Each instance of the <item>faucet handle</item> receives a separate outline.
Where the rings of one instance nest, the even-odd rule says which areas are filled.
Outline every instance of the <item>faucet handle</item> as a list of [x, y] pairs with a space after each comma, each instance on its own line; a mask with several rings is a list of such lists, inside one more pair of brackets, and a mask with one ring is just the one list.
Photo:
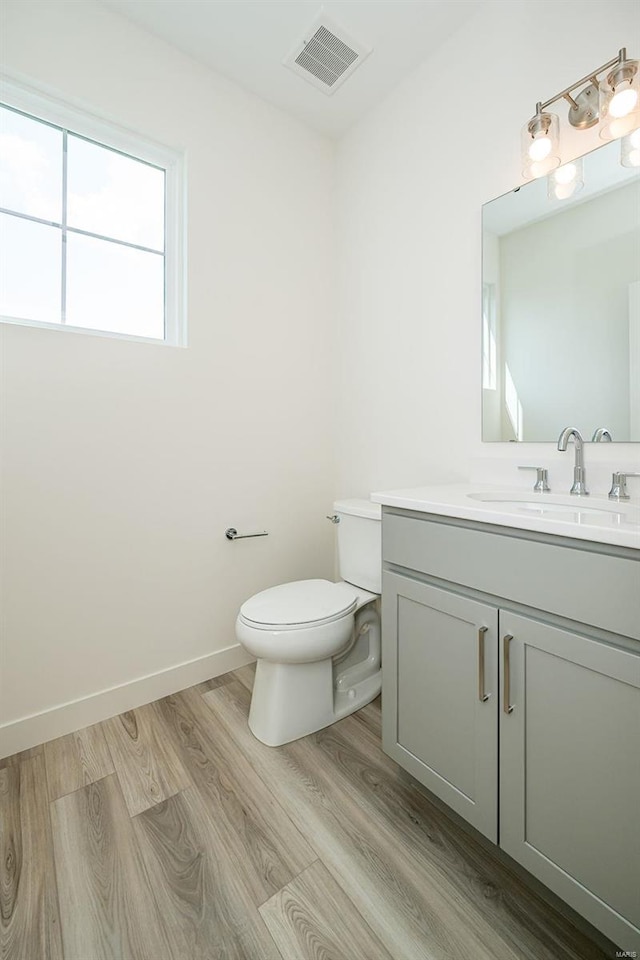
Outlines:
[[640, 477], [640, 473], [635, 473], [613, 472], [612, 477], [612, 485], [607, 498], [614, 500], [629, 500], [630, 498], [626, 488], [626, 482], [628, 478], [635, 477]]
[[548, 483], [548, 469], [540, 466], [527, 466], [518, 466], [518, 470], [535, 470], [537, 473], [536, 481], [533, 488], [534, 492], [550, 492], [550, 487]]

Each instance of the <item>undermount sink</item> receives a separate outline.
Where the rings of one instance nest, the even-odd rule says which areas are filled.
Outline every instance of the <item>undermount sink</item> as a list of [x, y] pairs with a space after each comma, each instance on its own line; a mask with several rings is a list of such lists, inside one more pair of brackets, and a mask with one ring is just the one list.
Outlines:
[[609, 504], [595, 505], [585, 503], [584, 499], [576, 497], [567, 498], [559, 503], [558, 498], [553, 502], [545, 500], [545, 494], [538, 494], [534, 496], [524, 496], [517, 498], [486, 492], [474, 492], [466, 494], [469, 498], [480, 502], [493, 503], [502, 507], [519, 509], [535, 513], [549, 513], [566, 514], [567, 512], [585, 514], [609, 514], [617, 516], [626, 516], [630, 510], [626, 505], [613, 502]]

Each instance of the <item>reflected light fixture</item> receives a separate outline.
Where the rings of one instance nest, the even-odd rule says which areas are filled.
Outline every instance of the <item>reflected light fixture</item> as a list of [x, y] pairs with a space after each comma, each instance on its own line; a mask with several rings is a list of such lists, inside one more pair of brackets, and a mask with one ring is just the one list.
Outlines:
[[583, 168], [582, 157], [570, 162], [562, 165], [550, 173], [548, 180], [548, 195], [549, 199], [565, 200], [573, 196], [581, 190], [584, 185]]
[[621, 162], [622, 166], [632, 168], [640, 167], [640, 127], [621, 139]]
[[[522, 129], [521, 139], [522, 151], [522, 173], [527, 178], [535, 178], [548, 174], [561, 165], [561, 155], [559, 141], [559, 119], [556, 114], [548, 112], [546, 108], [564, 98], [569, 104], [568, 121], [575, 129], [588, 129], [601, 122], [599, 134], [602, 139], [616, 139], [630, 133], [640, 126], [640, 61], [627, 59], [626, 48], [621, 48], [617, 57], [599, 67], [545, 102], [537, 102], [535, 114]], [[606, 74], [602, 80], [598, 80], [599, 74]], [[582, 88], [577, 94], [573, 95], [576, 88]]]

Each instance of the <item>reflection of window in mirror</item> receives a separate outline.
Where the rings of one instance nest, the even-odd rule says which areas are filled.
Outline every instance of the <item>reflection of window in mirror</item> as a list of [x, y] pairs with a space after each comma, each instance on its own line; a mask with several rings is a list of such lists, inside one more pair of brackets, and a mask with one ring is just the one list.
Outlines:
[[509, 367], [505, 362], [505, 404], [510, 423], [516, 440], [521, 441], [524, 439], [524, 427], [523, 408]]
[[496, 311], [496, 294], [495, 283], [483, 283], [482, 302], [483, 332], [482, 342], [483, 346], [483, 370], [482, 383], [484, 389], [496, 390], [497, 386]]

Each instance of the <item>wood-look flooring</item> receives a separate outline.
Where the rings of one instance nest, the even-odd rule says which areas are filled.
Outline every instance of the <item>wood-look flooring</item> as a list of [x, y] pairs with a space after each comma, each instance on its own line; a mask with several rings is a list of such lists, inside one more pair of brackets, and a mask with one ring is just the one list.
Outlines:
[[600, 960], [615, 956], [616, 947], [604, 950], [539, 897], [481, 843], [432, 804], [415, 782], [381, 751], [379, 701], [316, 734], [280, 748], [265, 747], [252, 736], [246, 724], [254, 669], [247, 667], [0, 762], [0, 959], [7, 960], [335, 960]]

